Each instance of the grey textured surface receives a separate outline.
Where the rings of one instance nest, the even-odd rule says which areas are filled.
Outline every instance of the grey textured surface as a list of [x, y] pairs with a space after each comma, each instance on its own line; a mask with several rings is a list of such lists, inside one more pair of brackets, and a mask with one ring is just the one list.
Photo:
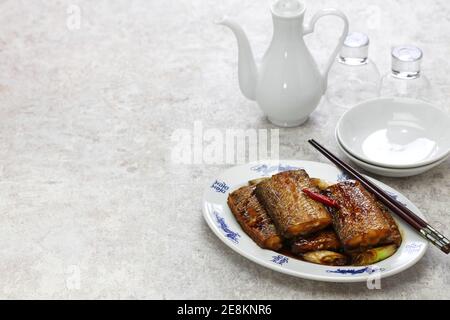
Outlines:
[[[286, 276], [261, 267], [232, 252], [208, 228], [201, 215], [201, 191], [226, 165], [182, 165], [171, 162], [171, 135], [176, 128], [192, 129], [194, 120], [202, 121], [205, 128], [272, 128], [256, 105], [243, 97], [238, 90], [236, 41], [230, 31], [211, 23], [222, 12], [230, 14], [243, 23], [258, 58], [263, 53], [271, 37], [270, 15], [266, 5], [260, 1], [15, 1], [1, 0], [0, 5], [0, 264], [0, 298], [273, 298], [277, 299], [328, 298], [450, 298], [450, 259], [433, 248], [411, 269], [382, 281], [382, 290], [368, 290], [365, 284], [334, 284], [309, 281]], [[352, 29], [367, 32], [372, 40], [371, 55], [383, 73], [389, 68], [389, 48], [395, 44], [414, 43], [425, 49], [423, 68], [436, 88], [435, 102], [444, 107], [450, 97], [450, 64], [450, 6], [448, 1], [308, 0], [306, 20], [318, 9], [331, 6], [341, 8], [349, 17]], [[450, 235], [449, 213], [450, 165], [449, 161], [420, 176], [404, 179], [379, 178], [410, 197], [438, 229]], [[280, 130], [280, 158], [326, 161], [304, 142], [312, 136], [334, 150], [333, 130], [340, 111], [324, 101], [303, 127]], [[338, 33], [335, 19], [323, 19], [307, 41], [317, 60], [323, 63]], [[80, 29], [67, 26], [72, 3], [81, 9]]]

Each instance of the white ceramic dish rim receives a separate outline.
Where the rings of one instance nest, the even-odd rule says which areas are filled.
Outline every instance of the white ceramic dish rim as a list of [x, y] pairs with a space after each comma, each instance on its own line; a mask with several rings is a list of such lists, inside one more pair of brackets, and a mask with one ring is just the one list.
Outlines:
[[[260, 265], [279, 272], [306, 279], [330, 282], [358, 282], [367, 281], [371, 275], [347, 276], [340, 275], [329, 276], [331, 275], [324, 276], [296, 270], [287, 269], [275, 264], [268, 260], [263, 260], [259, 257], [252, 255], [236, 245], [231, 244], [214, 222], [208, 207], [209, 203], [206, 200], [208, 195], [211, 191], [212, 185], [204, 190], [202, 209], [204, 218], [212, 231], [222, 242], [236, 252], [250, 260]], [[415, 255], [407, 262], [390, 270], [381, 273], [380, 278], [388, 277], [396, 274], [409, 268], [419, 261], [425, 253], [428, 247], [428, 242], [422, 238], [413, 230], [403, 222], [399, 221], [399, 219], [395, 218], [400, 225], [404, 233], [413, 234], [421, 245]], [[331, 165], [317, 162], [294, 160], [282, 160], [278, 161], [260, 161], [230, 168], [217, 177], [220, 179], [234, 169], [246, 166], [257, 165], [262, 162], [267, 163], [277, 163], [302, 164], [312, 163], [334, 168], [334, 170], [340, 171]], [[425, 219], [418, 208], [410, 201], [400, 193], [381, 182], [372, 178], [367, 177], [386, 189], [390, 189], [396, 192], [398, 196], [404, 199], [410, 209], [420, 216]], [[334, 267], [310, 264], [310, 263], [294, 259], [295, 261], [314, 266], [318, 268], [328, 268], [337, 269], [340, 267]], [[269, 250], [265, 250], [258, 247], [260, 251], [270, 252], [279, 256], [279, 253]], [[252, 243], [252, 240], [242, 231], [243, 236], [248, 238]], [[406, 246], [405, 241], [405, 236], [401, 247]], [[385, 263], [392, 257], [380, 262]], [[225, 210], [229, 210], [228, 206], [224, 206]], [[236, 184], [231, 191], [238, 187]], [[412, 245], [417, 244], [413, 240]], [[213, 184], [218, 181], [217, 178]], [[231, 211], [229, 214], [232, 216]]]
[[407, 177], [418, 175], [430, 170], [447, 160], [447, 158], [444, 158], [435, 162], [431, 164], [419, 167], [411, 168], [400, 168], [402, 169], [394, 168], [386, 168], [372, 165], [364, 162], [356, 158], [347, 152], [343, 146], [337, 141], [338, 146], [344, 155], [348, 157], [353, 163], [367, 171], [381, 176], [402, 178]]
[[450, 148], [445, 152], [444, 152], [438, 157], [432, 158], [428, 160], [421, 161], [414, 164], [402, 165], [396, 164], [388, 165], [390, 164], [374, 161], [361, 155], [356, 155], [354, 151], [350, 151], [353, 149], [342, 139], [341, 131], [340, 129], [345, 118], [349, 116], [350, 113], [359, 108], [364, 108], [366, 104], [376, 101], [394, 101], [415, 102], [426, 105], [442, 115], [450, 124], [450, 119], [449, 115], [434, 105], [428, 102], [420, 100], [408, 98], [400, 98], [398, 97], [394, 98], [382, 97], [380, 98], [376, 98], [365, 100], [355, 105], [346, 111], [339, 119], [337, 123], [336, 128], [337, 136], [342, 146], [344, 146], [347, 151], [360, 160], [364, 162], [378, 167], [389, 168], [401, 169], [414, 168], [427, 165], [432, 163], [437, 162], [449, 156], [450, 152]]
[[429, 168], [430, 169], [440, 164], [446, 160], [448, 156], [448, 155], [438, 160], [428, 164], [420, 166], [414, 167], [402, 168], [388, 167], [375, 165], [371, 163], [369, 163], [359, 158], [348, 150], [345, 147], [340, 140], [336, 129], [335, 134], [335, 138], [338, 145], [342, 150], [345, 154], [349, 158], [357, 163], [361, 163], [363, 165], [376, 169], [380, 169], [392, 172], [391, 173], [405, 171], [403, 172], [409, 171]]

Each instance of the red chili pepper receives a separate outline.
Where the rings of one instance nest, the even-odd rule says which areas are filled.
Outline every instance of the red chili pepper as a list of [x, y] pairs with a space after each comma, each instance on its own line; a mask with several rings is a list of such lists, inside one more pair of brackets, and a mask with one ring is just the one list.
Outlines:
[[322, 203], [323, 204], [331, 207], [338, 208], [340, 207], [338, 203], [334, 200], [321, 194], [314, 192], [308, 189], [305, 188], [301, 190], [312, 199]]

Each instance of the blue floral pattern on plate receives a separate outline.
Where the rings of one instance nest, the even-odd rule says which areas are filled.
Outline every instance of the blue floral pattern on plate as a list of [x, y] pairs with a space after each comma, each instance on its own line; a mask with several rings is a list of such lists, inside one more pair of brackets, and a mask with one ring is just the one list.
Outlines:
[[289, 262], [289, 258], [285, 256], [281, 255], [275, 255], [277, 256], [273, 256], [271, 260], [273, 262], [280, 265], [281, 267], [284, 264]]
[[335, 270], [327, 270], [325, 271], [329, 273], [346, 274], [354, 275], [366, 273], [371, 274], [375, 272], [381, 272], [385, 270], [386, 269], [369, 266], [365, 267], [360, 269], [350, 268], [343, 269], [339, 268]]
[[263, 175], [268, 175], [274, 173], [282, 172], [292, 170], [297, 170], [302, 169], [304, 168], [293, 166], [280, 164], [276, 165], [259, 164], [250, 168], [250, 170], [254, 171], [259, 172]]
[[226, 193], [227, 189], [228, 191], [230, 187], [223, 181], [215, 180], [215, 181], [211, 186], [211, 188], [215, 190], [216, 192], [225, 193]]
[[405, 248], [406, 253], [410, 254], [414, 254], [418, 252], [419, 252], [422, 247], [422, 244], [420, 243], [414, 243], [414, 242], [406, 245]]
[[239, 238], [242, 236], [240, 234], [230, 229], [226, 222], [224, 218], [220, 216], [218, 212], [214, 211], [214, 215], [218, 224], [219, 228], [223, 231], [225, 236], [230, 240], [236, 244], [240, 243], [239, 242]]

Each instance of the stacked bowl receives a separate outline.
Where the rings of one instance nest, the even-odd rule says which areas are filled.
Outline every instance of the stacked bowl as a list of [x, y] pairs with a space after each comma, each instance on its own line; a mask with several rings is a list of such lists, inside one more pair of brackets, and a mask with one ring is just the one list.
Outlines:
[[341, 151], [354, 163], [367, 171], [380, 175], [392, 177], [405, 177], [420, 174], [444, 162], [450, 153], [450, 118], [445, 112], [426, 102], [419, 100], [404, 98], [379, 98], [363, 102], [349, 109], [340, 119], [337, 125], [335, 134], [337, 143]]

